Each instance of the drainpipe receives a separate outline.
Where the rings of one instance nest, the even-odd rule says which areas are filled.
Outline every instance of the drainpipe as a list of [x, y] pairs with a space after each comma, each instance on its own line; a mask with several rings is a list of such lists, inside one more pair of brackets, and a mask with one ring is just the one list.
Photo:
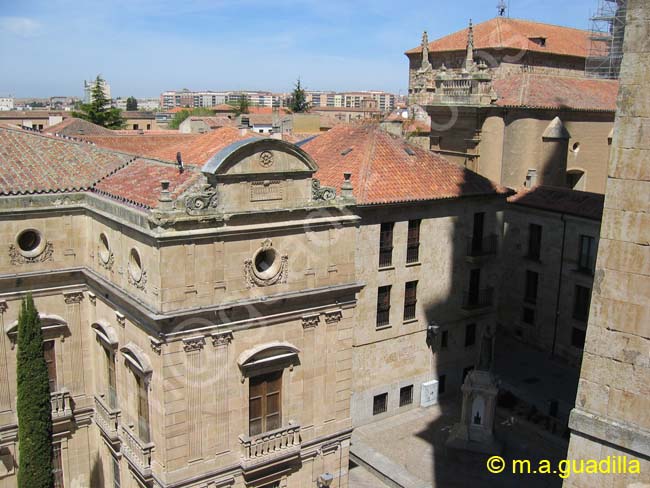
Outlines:
[[562, 284], [564, 252], [565, 248], [566, 226], [566, 222], [565, 215], [562, 213], [561, 218], [563, 225], [562, 241], [560, 259], [559, 276], [556, 300], [556, 305], [554, 327], [552, 346], [551, 357], [555, 357], [555, 351], [557, 335], [559, 316], [560, 303]]

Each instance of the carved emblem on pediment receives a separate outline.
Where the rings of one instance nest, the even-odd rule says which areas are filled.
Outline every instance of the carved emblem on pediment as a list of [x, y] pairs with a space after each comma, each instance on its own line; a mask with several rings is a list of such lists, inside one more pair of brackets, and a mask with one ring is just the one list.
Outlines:
[[319, 179], [312, 179], [312, 199], [315, 201], [330, 201], [336, 199], [336, 189], [332, 187], [321, 186]]
[[185, 202], [186, 212], [190, 215], [200, 215], [215, 210], [218, 204], [218, 194], [216, 188], [209, 184], [204, 184], [198, 192], [187, 195]]
[[273, 154], [269, 151], [264, 151], [260, 153], [259, 159], [259, 163], [261, 166], [266, 168], [272, 166], [274, 163], [274, 159]]

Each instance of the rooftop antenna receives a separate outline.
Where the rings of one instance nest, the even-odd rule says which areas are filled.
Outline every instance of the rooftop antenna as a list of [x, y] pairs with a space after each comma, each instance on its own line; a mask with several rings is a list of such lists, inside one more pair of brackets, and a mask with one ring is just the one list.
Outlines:
[[497, 6], [498, 14], [499, 17], [504, 17], [506, 13], [507, 9], [507, 4], [506, 6], [505, 0], [499, 0], [499, 2]]

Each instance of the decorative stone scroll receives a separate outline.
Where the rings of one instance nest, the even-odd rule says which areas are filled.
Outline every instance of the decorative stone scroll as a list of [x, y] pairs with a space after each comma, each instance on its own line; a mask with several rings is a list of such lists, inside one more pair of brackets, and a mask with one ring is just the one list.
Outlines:
[[53, 259], [53, 255], [54, 249], [52, 241], [47, 241], [42, 252], [35, 256], [24, 256], [14, 244], [9, 245], [9, 255], [11, 264], [16, 265], [28, 264], [48, 261]]
[[319, 180], [314, 178], [312, 181], [312, 199], [315, 201], [330, 201], [336, 199], [336, 189], [332, 187], [322, 186], [321, 185]]
[[186, 197], [185, 202], [186, 212], [190, 215], [201, 215], [215, 210], [218, 204], [218, 194], [216, 188], [209, 184], [203, 184], [199, 192], [190, 194]]

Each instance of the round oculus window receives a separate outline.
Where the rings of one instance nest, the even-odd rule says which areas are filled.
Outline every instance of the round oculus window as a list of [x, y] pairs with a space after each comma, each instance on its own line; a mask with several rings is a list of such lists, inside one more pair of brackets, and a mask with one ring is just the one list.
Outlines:
[[40, 232], [36, 229], [25, 229], [18, 234], [16, 238], [16, 243], [21, 254], [26, 257], [35, 257], [42, 253], [46, 244]]
[[262, 279], [266, 279], [274, 277], [280, 271], [281, 263], [276, 250], [270, 247], [260, 249], [255, 253], [253, 261], [255, 274]]
[[111, 255], [110, 246], [107, 237], [105, 233], [101, 233], [99, 237], [99, 256], [101, 261], [105, 264], [109, 262]]
[[128, 268], [129, 273], [131, 277], [135, 282], [139, 282], [142, 278], [142, 267], [140, 255], [136, 249], [132, 248], [130, 252]]

